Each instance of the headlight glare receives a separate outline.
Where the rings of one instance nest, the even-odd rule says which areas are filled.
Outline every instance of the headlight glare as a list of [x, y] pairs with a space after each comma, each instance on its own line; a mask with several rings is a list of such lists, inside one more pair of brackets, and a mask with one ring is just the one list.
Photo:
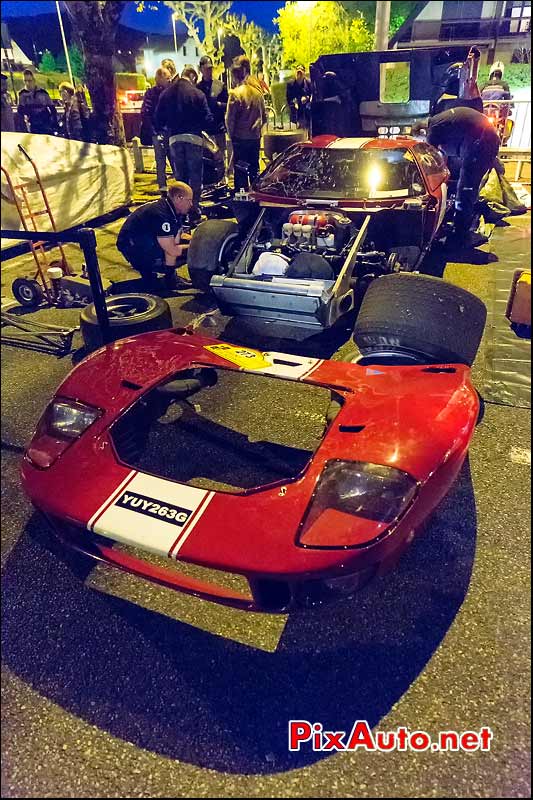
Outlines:
[[59, 400], [54, 400], [49, 407], [47, 415], [47, 431], [49, 435], [70, 440], [79, 438], [87, 429], [101, 414], [100, 410], [75, 401]]

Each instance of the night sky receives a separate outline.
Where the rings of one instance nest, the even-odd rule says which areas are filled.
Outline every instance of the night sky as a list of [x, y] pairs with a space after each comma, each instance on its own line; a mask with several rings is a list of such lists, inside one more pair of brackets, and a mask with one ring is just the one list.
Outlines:
[[[136, 11], [134, 2], [129, 2], [122, 16], [122, 24], [150, 33], [171, 33], [171, 9], [159, 2], [157, 11], [151, 11], [147, 9], [141, 14]], [[255, 22], [271, 32], [275, 30], [272, 20], [277, 14], [277, 9], [284, 5], [284, 0], [259, 0], [251, 1], [246, 2], [234, 2], [230, 12], [238, 15], [245, 14], [247, 19]], [[56, 9], [55, 2], [48, 2], [47, 0], [18, 2], [11, 0], [1, 0], [0, 5], [2, 17], [7, 22], [9, 17], [18, 16], [25, 16], [43, 13], [55, 13]]]

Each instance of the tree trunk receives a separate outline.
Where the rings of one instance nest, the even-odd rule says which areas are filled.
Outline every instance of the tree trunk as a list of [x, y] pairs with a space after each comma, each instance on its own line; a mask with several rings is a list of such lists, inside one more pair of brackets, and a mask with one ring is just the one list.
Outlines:
[[91, 97], [93, 138], [98, 143], [122, 146], [126, 145], [122, 116], [117, 102], [116, 81], [113, 66], [113, 57], [115, 53], [115, 38], [117, 27], [125, 2], [71, 2], [65, 4], [73, 24], [73, 29], [79, 39], [85, 60], [86, 83]]

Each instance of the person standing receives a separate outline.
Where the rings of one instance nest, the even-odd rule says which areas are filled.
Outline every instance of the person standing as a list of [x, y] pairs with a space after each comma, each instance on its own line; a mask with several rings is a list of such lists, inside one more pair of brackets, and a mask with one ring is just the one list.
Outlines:
[[222, 81], [213, 78], [213, 64], [211, 58], [206, 55], [200, 59], [199, 66], [202, 78], [197, 85], [206, 97], [211, 112], [213, 116], [213, 126], [209, 133], [217, 145], [221, 159], [225, 164], [226, 150], [226, 138], [225, 115], [227, 109], [228, 99], [228, 93], [226, 88]]
[[8, 79], [6, 75], [2, 73], [1, 76], [2, 80], [1, 85], [1, 131], [10, 132], [15, 132], [16, 129], [14, 116], [11, 103], [8, 87]]
[[442, 150], [448, 157], [448, 165], [453, 179], [457, 180], [454, 220], [454, 243], [460, 246], [470, 246], [474, 244], [471, 229], [475, 214], [475, 207], [478, 199], [481, 182], [485, 173], [493, 167], [498, 154], [500, 144], [498, 134], [485, 115], [472, 108], [459, 106], [444, 111], [429, 118], [428, 123], [418, 123], [412, 128], [414, 133], [427, 125], [427, 139], [428, 143]]
[[185, 218], [193, 202], [193, 195], [191, 187], [182, 182], [169, 181], [168, 196], [145, 204], [134, 210], [123, 224], [117, 239], [117, 248], [134, 269], [141, 273], [144, 288], [150, 291], [157, 290], [157, 272], [164, 272], [168, 289], [176, 287], [176, 261], [183, 256], [188, 244], [182, 241], [188, 237], [182, 230]]
[[27, 130], [32, 133], [54, 135], [59, 129], [56, 109], [47, 91], [37, 86], [34, 74], [27, 68], [23, 73], [25, 88], [19, 92], [19, 98], [18, 111], [20, 119], [24, 121]]
[[230, 91], [226, 116], [226, 127], [232, 144], [234, 168], [234, 184], [236, 190], [248, 188], [247, 170], [251, 181], [255, 180], [259, 172], [259, 158], [262, 129], [267, 121], [267, 116], [262, 92], [248, 80], [249, 74], [246, 70], [246, 66], [237, 61], [232, 68], [232, 78], [237, 87]]
[[62, 82], [59, 87], [60, 95], [64, 106], [63, 129], [63, 134], [65, 138], [79, 140], [83, 140], [83, 130], [82, 123], [74, 87], [69, 82]]
[[170, 79], [173, 83], [173, 81], [179, 78], [179, 77], [175, 63], [172, 58], [166, 58], [161, 61], [161, 67], [165, 69], [170, 73]]
[[189, 217], [190, 225], [198, 224], [201, 220], [200, 200], [202, 188], [203, 168], [203, 141], [202, 132], [210, 129], [213, 123], [213, 117], [209, 109], [205, 95], [193, 83], [193, 75], [197, 75], [193, 67], [185, 66], [181, 76], [162, 92], [157, 107], [155, 117], [155, 126], [157, 130], [168, 129], [171, 159], [174, 176], [176, 180], [185, 182], [191, 186], [193, 194], [193, 202]]
[[312, 87], [310, 80], [306, 78], [304, 65], [297, 65], [295, 72], [295, 77], [287, 83], [286, 94], [287, 104], [289, 108], [291, 122], [297, 124], [299, 127], [307, 129], [310, 127], [310, 107]]
[[166, 170], [167, 158], [171, 165], [167, 130], [155, 128], [155, 115], [157, 106], [162, 93], [170, 85], [171, 79], [169, 71], [163, 67], [156, 69], [155, 78], [155, 85], [146, 91], [141, 110], [141, 125], [140, 138], [143, 145], [152, 145], [154, 149], [157, 179], [159, 190], [163, 193], [167, 191]]

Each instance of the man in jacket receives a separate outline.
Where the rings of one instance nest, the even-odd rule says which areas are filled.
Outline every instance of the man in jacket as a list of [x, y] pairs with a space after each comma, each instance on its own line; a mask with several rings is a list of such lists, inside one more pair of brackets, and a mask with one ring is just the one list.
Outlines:
[[169, 181], [168, 195], [155, 201], [144, 204], [133, 211], [122, 226], [117, 239], [117, 248], [134, 269], [141, 273], [144, 288], [149, 291], [157, 291], [157, 272], [165, 273], [167, 288], [175, 288], [176, 282], [175, 272], [177, 259], [181, 257], [188, 245], [182, 241], [188, 237], [182, 231], [185, 217], [192, 204], [192, 188], [185, 183]]
[[163, 67], [156, 69], [155, 78], [155, 85], [146, 91], [141, 110], [141, 144], [146, 145], [153, 145], [156, 165], [156, 170], [158, 186], [161, 193], [167, 192], [166, 169], [167, 158], [171, 164], [168, 137], [168, 133], [163, 129], [159, 130], [155, 126], [155, 115], [157, 106], [162, 93], [170, 85], [171, 79], [169, 71]]
[[220, 154], [221, 159], [225, 162], [226, 141], [226, 129], [224, 119], [227, 107], [228, 99], [228, 93], [226, 88], [222, 81], [213, 78], [213, 64], [210, 56], [204, 56], [200, 59], [199, 66], [202, 77], [197, 86], [205, 95], [214, 120], [212, 129], [208, 132], [216, 143]]
[[59, 90], [64, 108], [64, 113], [62, 129], [63, 136], [68, 139], [83, 140], [83, 130], [82, 123], [74, 86], [68, 82], [64, 81], [59, 86]]
[[190, 225], [198, 224], [201, 219], [200, 202], [203, 172], [203, 143], [202, 132], [208, 130], [213, 125], [213, 117], [209, 109], [205, 95], [191, 81], [196, 72], [193, 67], [186, 66], [180, 78], [174, 81], [161, 94], [155, 114], [155, 125], [158, 131], [167, 128], [169, 135], [169, 145], [174, 176], [176, 180], [185, 182], [191, 186], [193, 194], [193, 203], [189, 217]]
[[297, 65], [295, 73], [295, 77], [287, 83], [286, 92], [287, 105], [289, 106], [291, 122], [296, 123], [299, 127], [308, 129], [310, 126], [310, 105], [312, 88], [311, 83], [305, 76], [305, 68], [301, 65]]
[[235, 182], [235, 190], [248, 188], [247, 171], [253, 183], [259, 172], [259, 158], [262, 129], [267, 121], [265, 105], [262, 92], [254, 86], [254, 82], [250, 77], [245, 64], [237, 60], [232, 69], [233, 80], [236, 87], [230, 91], [226, 116], [226, 127], [232, 143], [233, 151]]
[[23, 73], [25, 88], [19, 92], [18, 112], [20, 119], [25, 121], [28, 130], [32, 133], [55, 135], [59, 128], [56, 109], [47, 91], [37, 86], [33, 72], [27, 68]]
[[15, 132], [15, 121], [8, 89], [8, 77], [2, 73], [1, 78], [2, 78], [1, 85], [1, 131], [11, 132]]

